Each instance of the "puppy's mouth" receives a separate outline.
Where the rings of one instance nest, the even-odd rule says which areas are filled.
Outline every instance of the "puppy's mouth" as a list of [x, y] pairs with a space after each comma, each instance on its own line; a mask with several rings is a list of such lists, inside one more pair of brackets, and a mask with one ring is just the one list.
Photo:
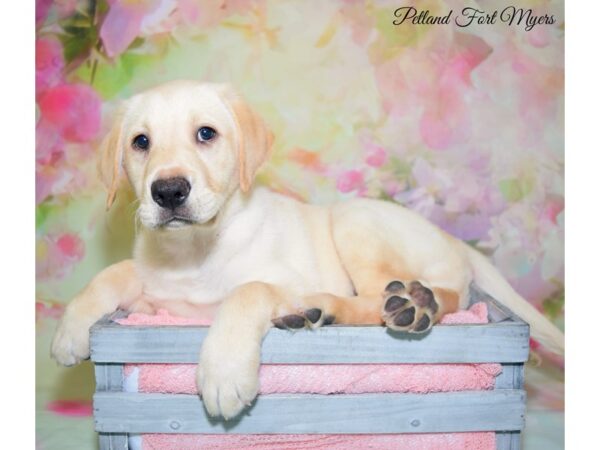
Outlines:
[[169, 229], [180, 228], [192, 225], [199, 223], [198, 222], [188, 217], [175, 215], [168, 218], [160, 223], [159, 226], [161, 228], [171, 228]]
[[207, 220], [202, 220], [194, 219], [188, 216], [178, 215], [176, 214], [169, 217], [163, 219], [157, 226], [157, 228], [164, 229], [179, 229], [195, 225], [213, 225], [216, 221], [218, 214]]

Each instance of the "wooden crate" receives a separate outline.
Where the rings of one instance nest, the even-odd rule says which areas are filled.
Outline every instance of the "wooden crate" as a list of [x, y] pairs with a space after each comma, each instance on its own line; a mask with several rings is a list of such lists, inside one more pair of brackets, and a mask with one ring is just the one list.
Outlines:
[[100, 449], [127, 449], [129, 433], [212, 433], [266, 434], [279, 433], [342, 434], [417, 433], [495, 431], [497, 449], [520, 449], [520, 435], [524, 425], [526, 394], [524, 390], [524, 364], [529, 354], [529, 326], [508, 309], [472, 286], [470, 302], [485, 301], [488, 306], [490, 324], [456, 325], [437, 325], [425, 336], [408, 337], [377, 326], [330, 326], [311, 331], [289, 332], [272, 328], [263, 341], [262, 362], [279, 364], [451, 363], [502, 363], [503, 372], [496, 378], [495, 390], [420, 394], [377, 394], [317, 395], [283, 394], [259, 396], [250, 415], [225, 422], [208, 417], [198, 395], [129, 393], [123, 391], [123, 365], [127, 363], [198, 363], [199, 348], [209, 328], [197, 326], [120, 326], [107, 316], [91, 329], [91, 358], [95, 365], [96, 391], [94, 398], [94, 418], [100, 441]]

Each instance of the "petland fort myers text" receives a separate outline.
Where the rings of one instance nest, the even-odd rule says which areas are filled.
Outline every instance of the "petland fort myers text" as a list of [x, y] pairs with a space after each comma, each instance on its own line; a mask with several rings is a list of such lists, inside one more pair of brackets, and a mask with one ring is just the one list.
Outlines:
[[526, 31], [531, 31], [535, 26], [542, 25], [551, 25], [557, 21], [553, 15], [541, 14], [535, 14], [532, 9], [518, 8], [514, 6], [508, 6], [503, 9], [499, 9], [491, 11], [480, 10], [476, 8], [468, 7], [463, 8], [460, 13], [456, 13], [452, 10], [445, 14], [439, 15], [432, 14], [428, 9], [420, 10], [412, 6], [410, 7], [400, 7], [395, 10], [393, 24], [397, 26], [409, 24], [416, 25], [448, 25], [453, 23], [459, 27], [467, 27], [473, 25], [494, 25], [498, 23], [503, 23], [509, 26], [520, 26], [524, 27]]

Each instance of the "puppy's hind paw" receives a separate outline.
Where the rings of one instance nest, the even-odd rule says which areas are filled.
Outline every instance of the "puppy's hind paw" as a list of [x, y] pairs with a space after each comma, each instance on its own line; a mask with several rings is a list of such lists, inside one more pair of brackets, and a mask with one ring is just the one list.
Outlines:
[[439, 306], [432, 291], [417, 280], [409, 283], [407, 288], [401, 281], [393, 281], [387, 285], [384, 294], [384, 304], [382, 314], [382, 318], [387, 326], [391, 329], [398, 331], [405, 331], [411, 333], [422, 333], [428, 331], [433, 325]]

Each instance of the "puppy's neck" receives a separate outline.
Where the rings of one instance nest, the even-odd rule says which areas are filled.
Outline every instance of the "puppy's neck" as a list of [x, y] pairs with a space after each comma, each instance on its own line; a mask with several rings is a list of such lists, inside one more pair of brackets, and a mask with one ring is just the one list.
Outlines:
[[223, 206], [214, 220], [206, 224], [189, 226], [176, 229], [154, 229], [142, 228], [136, 236], [134, 251], [134, 259], [147, 266], [166, 267], [198, 267], [213, 250], [230, 226], [240, 219], [245, 206], [253, 192], [245, 193], [235, 190]]

